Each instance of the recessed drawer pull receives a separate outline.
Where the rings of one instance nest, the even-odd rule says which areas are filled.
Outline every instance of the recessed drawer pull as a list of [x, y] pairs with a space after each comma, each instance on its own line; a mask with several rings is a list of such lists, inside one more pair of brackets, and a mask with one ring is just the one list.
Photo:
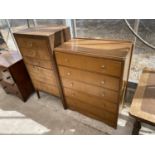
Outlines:
[[1, 82], [3, 79], [0, 79]]
[[8, 70], [6, 69], [4, 70], [2, 71], [5, 72]]
[[101, 68], [104, 69], [105, 69], [105, 65], [102, 65]]
[[10, 79], [12, 77], [9, 76], [5, 79]]
[[72, 74], [69, 72], [66, 74], [69, 76]]
[[101, 81], [101, 84], [105, 84], [105, 81]]

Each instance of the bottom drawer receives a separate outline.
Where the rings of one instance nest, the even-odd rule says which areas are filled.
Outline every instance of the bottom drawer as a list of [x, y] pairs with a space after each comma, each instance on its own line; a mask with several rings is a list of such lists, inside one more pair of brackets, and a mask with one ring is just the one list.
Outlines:
[[108, 112], [104, 110], [91, 105], [88, 105], [76, 99], [74, 99], [70, 97], [66, 97], [66, 100], [68, 108], [73, 110], [76, 111], [77, 111], [85, 115], [98, 120], [103, 122], [115, 128], [117, 127], [117, 114], [115, 114]]
[[98, 97], [94, 95], [91, 95], [87, 93], [79, 92], [81, 91], [76, 91], [72, 89], [66, 88], [64, 88], [64, 92], [65, 96], [70, 97], [77, 99], [82, 102], [89, 105], [89, 104], [98, 108], [100, 108], [113, 113], [117, 114], [118, 112], [118, 107], [119, 105], [115, 103], [107, 101], [102, 98]]
[[40, 91], [46, 92], [56, 96], [60, 96], [59, 92], [58, 87], [54, 86], [55, 85], [48, 84], [35, 80], [33, 82], [35, 89], [39, 90]]
[[9, 84], [3, 81], [0, 82], [2, 86], [6, 93], [15, 95], [22, 99], [23, 99], [21, 94], [18, 88], [15, 83], [13, 84]]

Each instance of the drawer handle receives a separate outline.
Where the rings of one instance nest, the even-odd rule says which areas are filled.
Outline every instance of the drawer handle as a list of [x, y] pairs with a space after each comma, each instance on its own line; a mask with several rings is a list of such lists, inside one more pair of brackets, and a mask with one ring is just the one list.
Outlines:
[[101, 84], [105, 84], [105, 81], [101, 81]]
[[69, 76], [72, 74], [69, 72], [66, 74]]
[[105, 65], [102, 65], [101, 68], [104, 69], [105, 69]]
[[76, 95], [73, 93], [70, 95], [73, 97]]
[[1, 82], [3, 79], [0, 79]]
[[70, 85], [72, 88], [73, 84], [73, 83], [71, 83]]

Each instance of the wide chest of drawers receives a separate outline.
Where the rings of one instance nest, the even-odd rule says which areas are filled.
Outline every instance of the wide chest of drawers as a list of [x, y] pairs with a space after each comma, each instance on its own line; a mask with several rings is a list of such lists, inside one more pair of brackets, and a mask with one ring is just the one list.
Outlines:
[[34, 89], [31, 81], [26, 68], [23, 61], [21, 57], [17, 51], [1, 51], [0, 58], [0, 83], [6, 93], [15, 95], [24, 101], [26, 101], [30, 95], [34, 92]]
[[74, 39], [69, 41], [54, 49], [57, 64], [64, 95], [67, 108], [77, 111], [83, 114], [96, 119], [102, 121], [111, 126], [115, 128], [117, 127], [117, 123], [120, 106], [122, 102], [125, 92], [128, 79], [129, 71], [132, 49], [132, 43], [128, 41], [97, 40], [89, 39]]
[[[54, 58], [53, 57], [53, 49], [64, 42], [69, 40], [70, 38], [70, 32], [68, 27], [62, 27], [43, 27], [31, 28], [14, 33], [15, 38], [19, 48], [22, 55], [27, 68], [33, 84], [36, 91], [38, 95], [40, 98], [39, 91], [43, 91], [62, 98], [62, 102], [63, 100], [63, 95], [60, 83], [59, 82], [59, 77], [57, 73], [57, 69]], [[63, 103], [64, 107], [66, 106]]]

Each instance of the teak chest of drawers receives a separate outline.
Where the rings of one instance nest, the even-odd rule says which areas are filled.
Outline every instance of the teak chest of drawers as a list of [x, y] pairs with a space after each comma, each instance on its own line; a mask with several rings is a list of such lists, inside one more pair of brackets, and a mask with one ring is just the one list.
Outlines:
[[0, 58], [0, 83], [5, 91], [6, 93], [15, 95], [20, 98], [24, 101], [26, 101], [30, 95], [34, 92], [34, 89], [31, 81], [25, 66], [23, 61], [21, 57], [17, 52], [9, 51], [1, 51]]
[[40, 98], [39, 91], [43, 91], [62, 98], [62, 102], [63, 100], [63, 95], [60, 83], [59, 82], [59, 77], [57, 73], [57, 70], [55, 62], [53, 56], [53, 49], [64, 42], [69, 40], [70, 38], [70, 32], [68, 27], [61, 26], [59, 27], [43, 27], [31, 28], [14, 33], [15, 38], [19, 48], [22, 55], [27, 68], [33, 84], [38, 95]]
[[60, 77], [63, 88], [63, 92], [64, 94], [67, 107], [73, 110], [81, 112], [81, 113], [94, 118], [98, 120], [102, 121], [111, 126], [115, 128], [117, 127], [117, 123], [119, 111], [119, 106], [123, 99], [125, 92], [128, 79], [129, 69], [132, 50], [132, 43], [128, 41], [97, 40], [89, 39], [73, 39], [73, 40], [66, 42], [60, 46], [54, 49]]

